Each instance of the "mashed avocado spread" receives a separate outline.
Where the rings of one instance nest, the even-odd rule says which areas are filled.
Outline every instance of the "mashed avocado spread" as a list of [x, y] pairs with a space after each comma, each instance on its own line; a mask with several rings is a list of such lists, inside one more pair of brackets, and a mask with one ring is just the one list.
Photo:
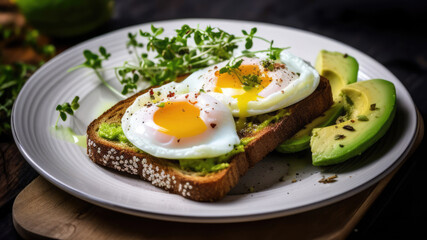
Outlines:
[[289, 110], [285, 108], [286, 109], [281, 109], [274, 112], [254, 116], [246, 118], [246, 121], [243, 128], [242, 129], [238, 129], [239, 132], [244, 133], [244, 135], [250, 135], [262, 130], [266, 127], [271, 123], [275, 123], [285, 116], [291, 115], [290, 114]]
[[[232, 151], [218, 157], [203, 159], [179, 159], [179, 167], [184, 170], [195, 172], [202, 174], [206, 174], [224, 169], [229, 166], [228, 160], [237, 154], [245, 151], [244, 147], [252, 141], [255, 137], [245, 137], [241, 139], [240, 144], [236, 145]], [[268, 126], [271, 122], [275, 122], [281, 119], [282, 117], [291, 114], [286, 109], [282, 109], [275, 112], [272, 115], [268, 114], [259, 115], [254, 118], [247, 119], [245, 130], [247, 132], [255, 133]], [[102, 123], [99, 128], [98, 133], [100, 137], [108, 140], [115, 141], [131, 145], [131, 144], [124, 134], [120, 123]]]
[[106, 123], [102, 123], [99, 128], [98, 133], [98, 135], [102, 138], [113, 141], [117, 141], [123, 143], [129, 143], [129, 142], [124, 134], [124, 133], [120, 124], [116, 123], [110, 123], [112, 124]]
[[228, 160], [235, 155], [241, 152], [244, 152], [244, 144], [240, 144], [236, 145], [233, 150], [225, 154], [218, 157], [213, 158], [201, 159], [183, 159], [179, 160], [179, 162], [181, 169], [189, 171], [199, 172], [203, 174], [214, 172], [227, 168], [229, 165]]

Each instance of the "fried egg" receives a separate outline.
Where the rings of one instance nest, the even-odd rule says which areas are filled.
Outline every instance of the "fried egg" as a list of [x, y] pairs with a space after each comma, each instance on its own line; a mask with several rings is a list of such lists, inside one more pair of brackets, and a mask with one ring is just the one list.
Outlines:
[[187, 85], [172, 82], [161, 87], [150, 91], [138, 97], [125, 113], [122, 119], [122, 127], [125, 135], [131, 143], [143, 151], [157, 157], [171, 159], [198, 159], [216, 157], [227, 153], [231, 151], [235, 145], [240, 143], [240, 139], [237, 135], [234, 120], [229, 108], [213, 97], [203, 92], [188, 92]]
[[315, 90], [318, 85], [320, 77], [316, 70], [301, 59], [287, 52], [282, 52], [278, 61], [269, 61], [266, 55], [258, 55], [254, 58], [249, 58], [243, 57], [239, 67], [228, 72], [220, 73], [220, 69], [226, 66], [228, 61], [220, 63], [205, 69], [195, 72], [188, 77], [183, 83], [189, 86], [190, 91], [199, 91], [201, 89], [226, 105], [231, 109], [233, 116], [240, 117], [247, 117], [266, 113], [287, 107], [307, 97]]

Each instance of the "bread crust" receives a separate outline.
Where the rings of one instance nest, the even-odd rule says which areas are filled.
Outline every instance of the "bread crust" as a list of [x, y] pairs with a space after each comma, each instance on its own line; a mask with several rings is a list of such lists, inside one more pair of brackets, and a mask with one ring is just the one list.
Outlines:
[[127, 99], [121, 101], [105, 112], [88, 126], [87, 133], [87, 154], [94, 163], [122, 172], [137, 175], [142, 179], [151, 183], [155, 186], [195, 201], [217, 201], [224, 197], [238, 182], [248, 169], [264, 158], [267, 154], [275, 149], [281, 143], [292, 136], [304, 126], [327, 110], [333, 103], [329, 82], [326, 78], [321, 77], [319, 85], [311, 95], [299, 102], [287, 108], [290, 114], [285, 116], [278, 121], [270, 124], [266, 127], [250, 136], [254, 139], [245, 146], [245, 151], [232, 157], [229, 167], [220, 171], [202, 176], [179, 169], [174, 161], [155, 157], [148, 154], [139, 152], [135, 149], [125, 144], [106, 140], [98, 136], [97, 132], [101, 123], [105, 122], [109, 123], [120, 122], [122, 117], [126, 110], [134, 101], [140, 95], [148, 90], [140, 92]]

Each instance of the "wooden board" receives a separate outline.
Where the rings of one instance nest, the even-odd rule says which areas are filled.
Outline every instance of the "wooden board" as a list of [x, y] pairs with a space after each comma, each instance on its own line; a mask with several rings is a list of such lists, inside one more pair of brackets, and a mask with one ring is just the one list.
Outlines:
[[[373, 186], [345, 200], [320, 208], [310, 211], [285, 217], [267, 220], [241, 223], [215, 224], [181, 223], [156, 220], [127, 215], [93, 205], [68, 194], [51, 184], [41, 177], [37, 178], [20, 193], [15, 200], [13, 207], [13, 219], [16, 230], [23, 237], [27, 239], [51, 238], [58, 239], [182, 239], [190, 240], [197, 239], [244, 239], [345, 239], [349, 234], [398, 170], [400, 166], [389, 175]], [[418, 128], [415, 141], [409, 153], [408, 157], [413, 153], [423, 138], [424, 130], [423, 119], [418, 112]]]

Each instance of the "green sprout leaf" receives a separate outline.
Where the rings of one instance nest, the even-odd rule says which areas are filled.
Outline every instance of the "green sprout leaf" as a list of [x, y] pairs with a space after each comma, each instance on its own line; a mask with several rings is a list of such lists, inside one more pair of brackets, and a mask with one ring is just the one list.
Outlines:
[[59, 112], [59, 115], [55, 125], [55, 127], [58, 127], [58, 124], [59, 118], [63, 120], [64, 121], [66, 121], [67, 118], [67, 114], [72, 116], [74, 113], [80, 106], [78, 100], [79, 102], [79, 96], [75, 96], [71, 103], [67, 102], [63, 103], [64, 104], [57, 105], [56, 110], [57, 111]]
[[83, 55], [85, 58], [85, 62], [81, 64], [69, 69], [68, 72], [73, 71], [77, 69], [84, 68], [89, 68], [93, 70], [98, 78], [103, 84], [120, 98], [125, 99], [126, 97], [109, 84], [104, 78], [99, 70], [102, 68], [102, 63], [110, 58], [111, 54], [107, 52], [106, 48], [102, 46], [100, 46], [98, 52], [99, 50], [99, 55], [87, 49], [83, 51]]
[[242, 84], [244, 85], [244, 89], [247, 91], [253, 88], [254, 88], [258, 87], [261, 83], [261, 78], [260, 80], [259, 76], [253, 74], [249, 74], [242, 77], [243, 81]]
[[74, 96], [76, 97], [72, 100], [71, 105], [71, 109], [73, 110], [77, 110], [80, 106], [78, 102], [79, 100], [79, 96]]

